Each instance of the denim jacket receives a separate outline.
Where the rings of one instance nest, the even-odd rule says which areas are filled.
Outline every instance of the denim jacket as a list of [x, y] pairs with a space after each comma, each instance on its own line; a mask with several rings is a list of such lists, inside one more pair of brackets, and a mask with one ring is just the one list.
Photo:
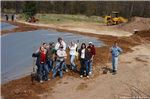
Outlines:
[[119, 56], [119, 53], [122, 53], [122, 49], [120, 47], [116, 46], [117, 47], [113, 46], [111, 49], [112, 56], [117, 57]]

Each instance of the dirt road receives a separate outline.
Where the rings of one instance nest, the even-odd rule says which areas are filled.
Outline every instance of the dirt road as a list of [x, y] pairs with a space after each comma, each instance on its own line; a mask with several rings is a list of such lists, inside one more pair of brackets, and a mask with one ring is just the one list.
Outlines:
[[96, 23], [82, 22], [73, 22], [69, 23], [67, 22], [51, 23], [47, 24], [37, 23], [29, 23], [21, 21], [17, 21], [20, 23], [24, 23], [30, 25], [28, 24], [32, 25], [31, 24], [34, 26], [41, 26], [53, 28], [58, 29], [62, 29], [66, 30], [79, 32], [86, 33], [98, 34], [103, 35], [108, 35], [121, 37], [122, 36], [130, 36], [134, 33], [130, 32], [129, 32], [113, 27], [115, 26], [107, 26], [104, 24], [100, 23]]

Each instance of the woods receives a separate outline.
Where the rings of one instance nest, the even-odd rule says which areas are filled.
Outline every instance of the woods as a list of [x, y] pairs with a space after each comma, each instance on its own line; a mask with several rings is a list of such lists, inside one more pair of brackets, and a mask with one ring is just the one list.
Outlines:
[[89, 16], [94, 15], [99, 16], [103, 16], [108, 15], [113, 11], [119, 11], [121, 16], [128, 18], [129, 17], [137, 16], [146, 17], [150, 17], [150, 2], [146, 1], [112, 1], [114, 2], [108, 1], [2, 1], [1, 3], [2, 13], [12, 13], [9, 11], [13, 10], [14, 13], [22, 13], [28, 11], [32, 11], [34, 14], [39, 13], [48, 13], [65, 14], [83, 14]]

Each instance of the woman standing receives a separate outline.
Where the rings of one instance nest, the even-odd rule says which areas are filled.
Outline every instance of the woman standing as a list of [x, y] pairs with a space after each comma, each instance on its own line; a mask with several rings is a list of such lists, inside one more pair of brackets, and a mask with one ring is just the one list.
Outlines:
[[86, 70], [86, 77], [89, 78], [89, 73], [88, 62], [90, 59], [90, 57], [88, 49], [87, 50], [86, 45], [87, 44], [83, 43], [82, 42], [81, 49], [79, 49], [79, 58], [81, 65], [81, 72], [80, 77], [82, 78], [84, 74], [84, 70]]
[[70, 52], [70, 69], [74, 70], [72, 69], [77, 70], [77, 66], [76, 68], [74, 61], [77, 55], [77, 50], [76, 52], [77, 48], [77, 44], [75, 44], [72, 40], [71, 42], [71, 46], [68, 46], [70, 51], [69, 54]]
[[[49, 74], [48, 70], [47, 61], [47, 56], [45, 50], [44, 52], [44, 47], [40, 47], [39, 51], [37, 53], [33, 53], [32, 57], [33, 55], [33, 57], [37, 57], [36, 64], [38, 68], [37, 73], [38, 71], [38, 81], [41, 83], [43, 83], [42, 78], [43, 75], [42, 72], [45, 71], [45, 76], [44, 77], [46, 81], [51, 80], [49, 79], [48, 78], [48, 72]], [[43, 71], [43, 69], [44, 69], [44, 70]]]

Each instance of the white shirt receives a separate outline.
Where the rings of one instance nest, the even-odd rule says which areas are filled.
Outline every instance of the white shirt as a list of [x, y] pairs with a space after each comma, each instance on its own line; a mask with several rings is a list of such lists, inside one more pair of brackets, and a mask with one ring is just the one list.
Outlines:
[[57, 50], [57, 55], [62, 56], [61, 58], [59, 57], [57, 57], [57, 60], [59, 60], [63, 59], [63, 57], [67, 56], [66, 51], [64, 50], [59, 50], [61, 49]]
[[17, 17], [16, 13], [14, 16], [14, 20], [16, 21]]
[[[58, 41], [55, 46], [55, 49], [58, 50], [60, 45], [60, 43]], [[66, 44], [63, 40], [61, 43], [63, 45], [63, 49], [66, 50]]]
[[81, 58], [83, 58], [84, 60], [85, 56], [85, 49], [82, 49], [81, 52]]
[[74, 45], [76, 46], [70, 46], [72, 47], [69, 46], [70, 51], [70, 55], [74, 55], [77, 56], [77, 50], [76, 52], [77, 44]]

